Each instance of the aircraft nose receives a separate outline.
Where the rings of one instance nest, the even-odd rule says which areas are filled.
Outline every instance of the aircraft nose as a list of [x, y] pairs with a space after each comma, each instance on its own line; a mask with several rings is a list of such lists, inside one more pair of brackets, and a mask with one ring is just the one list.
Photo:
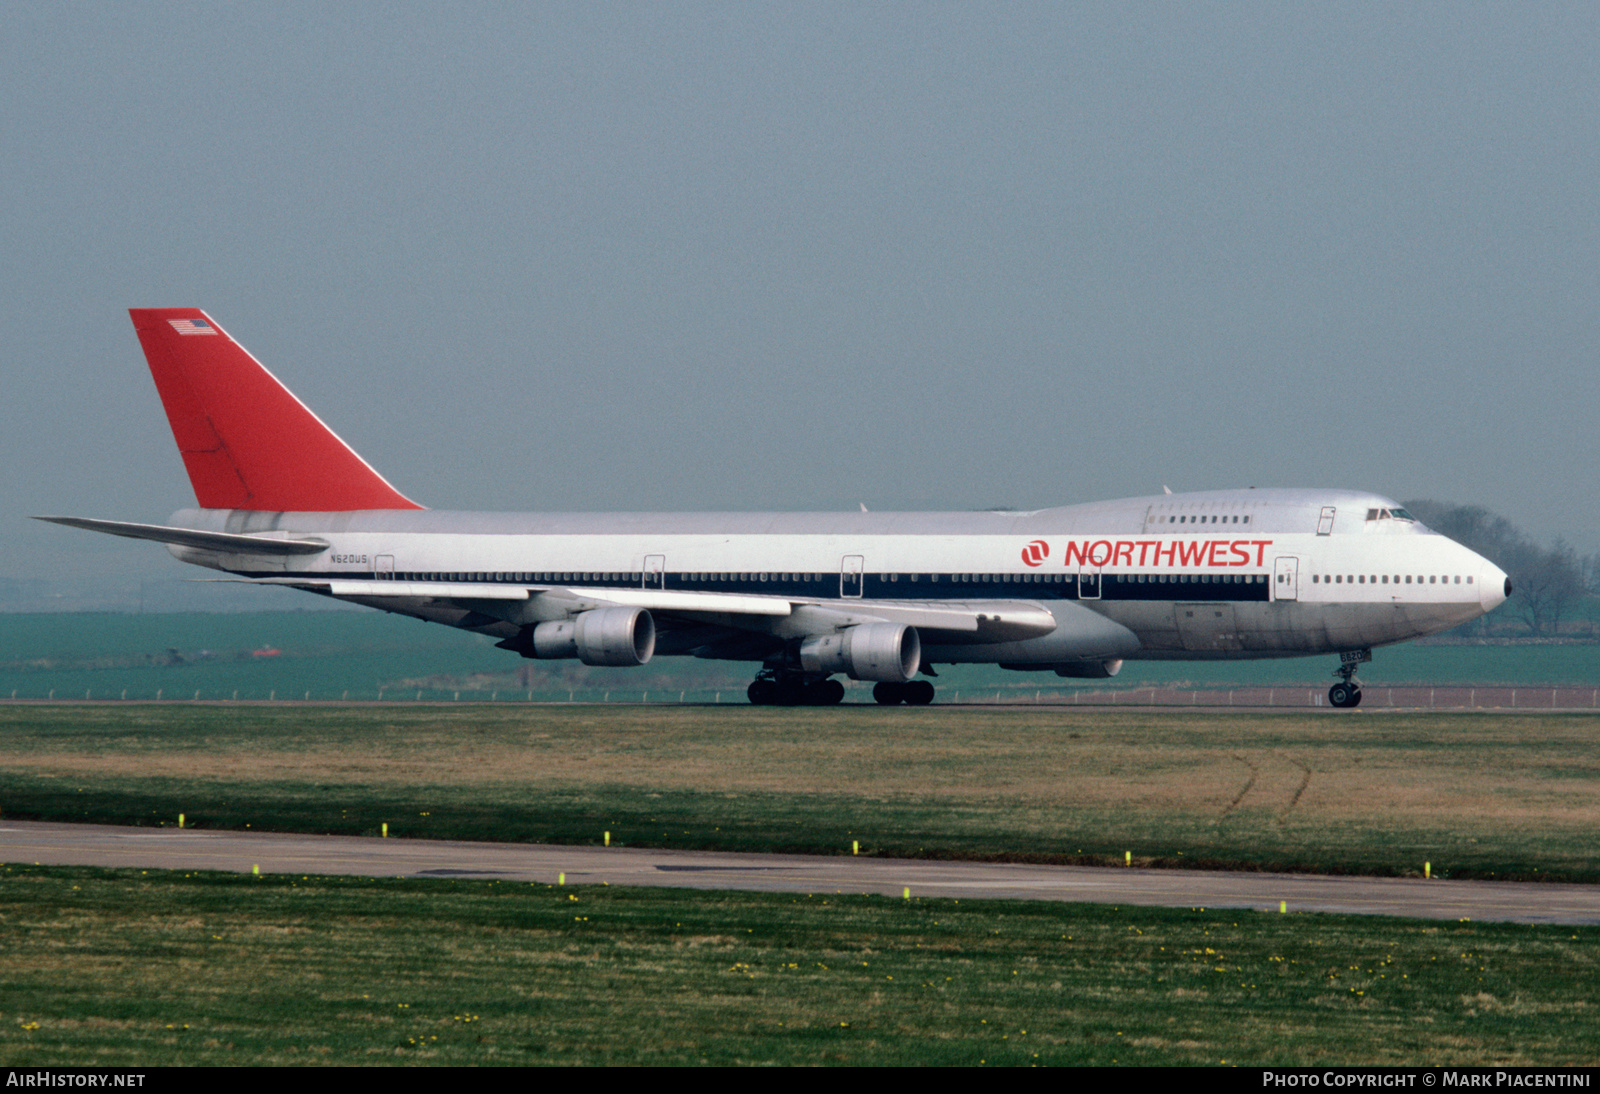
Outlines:
[[1512, 593], [1513, 587], [1511, 580], [1502, 570], [1485, 560], [1479, 578], [1480, 602], [1485, 612], [1492, 611], [1506, 601]]

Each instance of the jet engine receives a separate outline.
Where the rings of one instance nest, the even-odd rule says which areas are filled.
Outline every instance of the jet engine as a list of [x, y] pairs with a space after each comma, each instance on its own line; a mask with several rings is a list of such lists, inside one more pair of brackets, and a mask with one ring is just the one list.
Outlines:
[[531, 629], [531, 656], [543, 659], [578, 657], [584, 664], [600, 666], [635, 666], [647, 663], [654, 653], [656, 636], [653, 617], [643, 608], [610, 607], [584, 611], [572, 619], [539, 623]]
[[824, 673], [844, 672], [853, 679], [895, 682], [906, 682], [914, 677], [921, 665], [921, 642], [916, 629], [909, 625], [884, 622], [859, 624], [841, 631], [804, 639], [798, 651], [804, 671]]

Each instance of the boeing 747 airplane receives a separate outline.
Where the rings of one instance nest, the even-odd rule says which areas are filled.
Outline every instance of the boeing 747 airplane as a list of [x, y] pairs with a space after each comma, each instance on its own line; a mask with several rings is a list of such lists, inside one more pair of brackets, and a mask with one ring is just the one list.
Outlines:
[[660, 654], [759, 663], [749, 694], [752, 703], [827, 705], [844, 698], [840, 675], [873, 682], [878, 703], [929, 704], [935, 665], [978, 662], [1079, 678], [1113, 677], [1126, 659], [1208, 660], [1338, 655], [1331, 705], [1353, 708], [1362, 698], [1356, 671], [1375, 647], [1440, 632], [1489, 612], [1511, 595], [1510, 581], [1494, 564], [1421, 524], [1388, 497], [1351, 490], [1247, 489], [1161, 495], [1022, 512], [830, 513], [484, 513], [425, 509], [395, 490], [202, 310], [133, 309], [131, 315], [199, 503], [158, 525], [50, 515], [39, 520], [166, 544], [175, 557], [255, 584], [282, 585], [498, 637], [500, 646], [528, 658], [575, 658], [589, 665], [640, 666]]

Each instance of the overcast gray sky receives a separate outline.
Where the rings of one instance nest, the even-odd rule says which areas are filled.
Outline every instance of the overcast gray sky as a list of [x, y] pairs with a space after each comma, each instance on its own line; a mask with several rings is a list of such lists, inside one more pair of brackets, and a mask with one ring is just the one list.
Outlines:
[[203, 306], [406, 494], [431, 507], [499, 509], [754, 509], [1035, 507], [1174, 490], [1254, 485], [1341, 486], [1487, 505], [1536, 535], [1600, 548], [1600, 71], [1600, 8], [1592, 4], [776, 5], [7, 4], [0, 6], [0, 315], [4, 315], [0, 577], [94, 582], [178, 574], [162, 549], [26, 521], [33, 512], [158, 521], [194, 501], [125, 311], [130, 306]]

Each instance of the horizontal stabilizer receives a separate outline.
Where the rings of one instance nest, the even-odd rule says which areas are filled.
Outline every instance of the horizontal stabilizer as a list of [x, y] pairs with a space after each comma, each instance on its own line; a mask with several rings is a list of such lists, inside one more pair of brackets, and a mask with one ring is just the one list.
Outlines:
[[97, 532], [211, 551], [260, 555], [311, 555], [326, 551], [330, 544], [317, 538], [289, 538], [283, 533], [260, 535], [233, 534], [137, 523], [59, 516], [39, 516], [34, 519]]

